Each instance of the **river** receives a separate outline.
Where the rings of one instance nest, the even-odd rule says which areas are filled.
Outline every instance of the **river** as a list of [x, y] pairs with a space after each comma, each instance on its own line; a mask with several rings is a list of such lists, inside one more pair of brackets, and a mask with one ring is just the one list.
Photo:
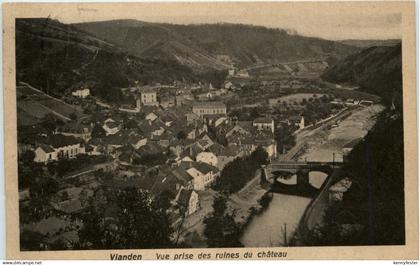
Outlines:
[[[284, 227], [286, 228], [287, 240], [290, 240], [306, 208], [311, 200], [310, 198], [274, 193], [273, 198], [268, 208], [259, 215], [254, 216], [247, 226], [241, 239], [242, 244], [246, 247], [258, 247], [285, 246], [285, 236]], [[342, 160], [342, 149], [344, 145], [353, 140], [359, 138], [364, 137], [375, 121], [375, 116], [384, 109], [379, 105], [375, 105], [363, 109], [354, 113], [342, 122], [337, 127], [316, 135], [309, 144], [309, 148], [299, 157], [299, 160], [318, 161], [332, 161], [333, 153], [336, 161]], [[317, 188], [321, 187], [326, 178], [326, 174], [319, 172], [310, 172], [309, 179], [310, 184]], [[296, 175], [286, 179], [278, 179], [281, 183], [292, 185], [296, 184]]]
[[[273, 193], [273, 198], [268, 208], [261, 214], [253, 217], [252, 221], [248, 225], [242, 237], [241, 242], [246, 247], [258, 247], [281, 246], [285, 246], [285, 238], [284, 227], [286, 227], [287, 240], [289, 240], [297, 227], [298, 223], [311, 199], [310, 198], [288, 195], [277, 193]], [[309, 179], [312, 186], [319, 187], [326, 180], [326, 174], [319, 172], [311, 172]], [[280, 179], [281, 182], [293, 185], [293, 179], [297, 179], [295, 175], [285, 181]]]

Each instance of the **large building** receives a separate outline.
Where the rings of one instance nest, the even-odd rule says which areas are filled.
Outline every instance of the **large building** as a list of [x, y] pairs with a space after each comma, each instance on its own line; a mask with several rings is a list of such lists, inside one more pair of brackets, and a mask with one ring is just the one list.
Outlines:
[[46, 139], [46, 142], [38, 145], [34, 152], [35, 152], [34, 162], [47, 163], [51, 161], [62, 159], [75, 158], [77, 155], [85, 153], [85, 148], [83, 144], [81, 139], [76, 138], [72, 136], [67, 136], [60, 134], [55, 134]]
[[142, 89], [141, 90], [141, 103], [146, 106], [158, 106], [157, 96], [157, 92], [152, 88], [146, 87]]
[[206, 115], [225, 115], [226, 113], [226, 106], [224, 103], [220, 102], [213, 101], [210, 101], [206, 102], [201, 102], [194, 104], [192, 108], [192, 112], [201, 117], [205, 116]]
[[253, 122], [253, 126], [257, 128], [257, 130], [268, 130], [274, 133], [275, 128], [274, 124], [274, 120], [270, 118], [266, 117], [259, 117], [261, 118], [256, 118]]

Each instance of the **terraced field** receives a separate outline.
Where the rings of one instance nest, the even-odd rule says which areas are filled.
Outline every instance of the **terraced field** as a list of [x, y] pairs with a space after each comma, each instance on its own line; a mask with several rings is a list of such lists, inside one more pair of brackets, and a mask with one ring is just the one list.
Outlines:
[[16, 87], [18, 124], [20, 126], [31, 125], [39, 123], [46, 115], [51, 114], [64, 121], [69, 121], [71, 114], [75, 114], [79, 120], [84, 116], [82, 109], [80, 107], [67, 104], [61, 100], [50, 96], [35, 88], [25, 83], [21, 83]]

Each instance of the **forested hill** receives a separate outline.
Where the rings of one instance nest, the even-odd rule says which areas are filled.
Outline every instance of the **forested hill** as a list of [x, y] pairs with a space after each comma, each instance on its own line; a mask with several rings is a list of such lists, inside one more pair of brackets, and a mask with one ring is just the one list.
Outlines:
[[376, 46], [393, 46], [398, 44], [402, 41], [400, 39], [396, 39], [376, 40], [361, 40], [353, 39], [350, 39], [346, 40], [342, 40], [338, 42], [345, 44], [362, 48], [366, 48]]
[[390, 103], [393, 98], [396, 105], [402, 103], [402, 71], [401, 48], [401, 43], [393, 46], [377, 46], [368, 48], [349, 56], [326, 71], [322, 76], [323, 79], [335, 83], [351, 83], [359, 85], [364, 91], [381, 96], [385, 102]]
[[[402, 103], [401, 44], [390, 47], [371, 47], [348, 57], [324, 73], [323, 78], [336, 83], [344, 82], [358, 84], [364, 90], [382, 97], [387, 108], [378, 116], [375, 124], [362, 141], [358, 143], [347, 157], [347, 161], [343, 167], [346, 176], [351, 178], [352, 184], [349, 190], [345, 193], [341, 204], [331, 206], [324, 216], [324, 224], [320, 230], [314, 229], [313, 237], [308, 240], [307, 245], [405, 245], [404, 174], [404, 137]], [[358, 226], [361, 229], [345, 234], [341, 228], [349, 224]], [[393, 98], [395, 108], [389, 108]]]
[[114, 88], [126, 87], [138, 80], [141, 84], [158, 83], [169, 83], [175, 80], [190, 80], [194, 81], [210, 79], [214, 77], [214, 73], [202, 73], [198, 75], [189, 68], [170, 58], [141, 58], [131, 54], [124, 49], [80, 30], [70, 25], [66, 25], [52, 19], [17, 19], [16, 24], [16, 75], [17, 81], [25, 81], [50, 94], [61, 96], [66, 91], [82, 84], [88, 84], [94, 95], [111, 100], [118, 100], [119, 90]]
[[115, 20], [108, 21], [74, 24], [74, 26], [125, 48], [134, 54], [143, 56], [176, 58], [180, 63], [197, 69], [206, 68], [223, 69], [229, 66], [232, 62], [239, 68], [259, 63], [265, 63], [291, 61], [313, 58], [323, 58], [332, 63], [360, 49], [359, 48], [338, 42], [315, 38], [305, 37], [294, 34], [289, 34], [286, 30], [266, 28], [267, 27], [236, 24], [229, 24], [225, 23], [219, 24], [180, 25], [144, 22], [135, 20]]

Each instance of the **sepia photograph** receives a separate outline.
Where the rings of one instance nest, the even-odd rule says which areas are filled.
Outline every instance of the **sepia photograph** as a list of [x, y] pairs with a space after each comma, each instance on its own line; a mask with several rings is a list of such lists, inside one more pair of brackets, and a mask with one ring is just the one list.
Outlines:
[[[5, 89], [5, 126], [5, 155], [10, 165], [6, 180], [8, 207], [9, 234], [17, 249], [13, 253], [32, 253], [113, 250], [106, 260], [142, 259], [118, 250], [201, 249], [219, 248], [208, 259], [243, 259], [242, 249], [258, 249], [252, 258], [287, 258], [288, 252], [307, 247], [332, 247], [338, 253], [342, 247], [409, 246], [418, 234], [418, 221], [415, 214], [408, 223], [410, 213], [419, 213], [416, 198], [418, 193], [416, 120], [415, 105], [415, 74], [403, 66], [415, 61], [403, 62], [403, 55], [414, 59], [415, 47], [406, 48], [415, 37], [413, 26], [414, 3], [362, 2], [264, 3], [232, 2], [107, 4], [50, 4], [24, 4], [8, 6], [4, 24], [11, 37], [9, 84]], [[201, 257], [186, 252], [178, 259], [196, 259]], [[159, 253], [149, 258], [160, 259]]]

